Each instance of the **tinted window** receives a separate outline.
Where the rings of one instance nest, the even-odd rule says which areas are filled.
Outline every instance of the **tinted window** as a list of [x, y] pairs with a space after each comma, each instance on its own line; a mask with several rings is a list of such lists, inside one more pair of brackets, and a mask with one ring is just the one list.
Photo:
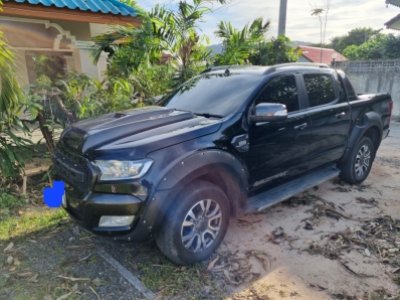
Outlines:
[[347, 95], [349, 99], [349, 101], [356, 100], [357, 100], [357, 95], [352, 85], [347, 77], [344, 72], [339, 70], [338, 73], [339, 74], [341, 78], [345, 88], [347, 92]]
[[340, 102], [345, 102], [346, 100], [346, 94], [344, 89], [342, 85], [342, 83], [339, 79], [339, 76], [336, 81], [337, 85], [339, 89], [339, 96]]
[[285, 104], [287, 108], [288, 112], [299, 110], [299, 105], [297, 88], [295, 78], [292, 74], [289, 76], [283, 76], [277, 77], [273, 79], [268, 83], [266, 87], [256, 101], [256, 105], [260, 103], [278, 103]]
[[332, 78], [330, 75], [318, 74], [305, 74], [304, 78], [306, 89], [308, 95], [310, 107], [322, 105], [332, 102], [336, 99]]
[[158, 103], [158, 105], [175, 109], [180, 110], [190, 111], [194, 113], [201, 114], [207, 113], [224, 117], [234, 112], [242, 104], [243, 104], [260, 83], [263, 77], [255, 75], [232, 74], [228, 75], [218, 74], [199, 75], [188, 81], [173, 92], [162, 99]]

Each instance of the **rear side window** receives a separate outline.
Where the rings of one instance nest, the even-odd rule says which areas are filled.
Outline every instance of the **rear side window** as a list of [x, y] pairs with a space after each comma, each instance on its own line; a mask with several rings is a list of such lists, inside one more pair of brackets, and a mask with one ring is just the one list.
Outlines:
[[340, 76], [342, 82], [343, 82], [345, 90], [347, 91], [347, 94], [349, 101], [356, 100], [357, 100], [357, 96], [356, 92], [355, 92], [353, 87], [348, 78], [343, 71], [339, 70], [338, 73]]
[[310, 107], [318, 106], [326, 104], [335, 101], [336, 97], [332, 78], [330, 75], [320, 74], [305, 74], [304, 79], [305, 85], [309, 100]]
[[268, 83], [265, 88], [262, 92], [257, 99], [255, 104], [266, 103], [276, 103], [285, 104], [288, 112], [296, 111], [299, 110], [299, 105], [298, 94], [295, 77], [292, 74], [287, 76], [280, 76], [273, 79]]

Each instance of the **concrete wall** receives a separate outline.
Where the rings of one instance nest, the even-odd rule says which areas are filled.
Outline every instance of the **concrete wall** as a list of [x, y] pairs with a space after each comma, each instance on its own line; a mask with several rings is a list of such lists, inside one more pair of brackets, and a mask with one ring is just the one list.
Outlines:
[[400, 117], [400, 60], [396, 61], [392, 60], [381, 61], [371, 61], [345, 62], [337, 63], [337, 68], [344, 70], [354, 87], [357, 93], [389, 93], [394, 101], [393, 116]]

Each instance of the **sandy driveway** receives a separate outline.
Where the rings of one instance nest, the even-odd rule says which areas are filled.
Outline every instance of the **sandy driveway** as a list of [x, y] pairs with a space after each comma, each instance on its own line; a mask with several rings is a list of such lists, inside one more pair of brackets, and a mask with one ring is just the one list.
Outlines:
[[[351, 186], [334, 179], [308, 191], [303, 195], [273, 207], [267, 212], [263, 214], [244, 216], [231, 224], [224, 242], [218, 251], [220, 257], [214, 268], [216, 273], [232, 290], [231, 299], [279, 299], [286, 297], [293, 299], [362, 299], [383, 299], [383, 294], [397, 295], [400, 287], [394, 283], [397, 275], [396, 266], [400, 267], [400, 256], [399, 252], [400, 238], [397, 234], [396, 224], [393, 220], [400, 219], [400, 123], [393, 123], [389, 137], [381, 144], [369, 178], [360, 186]], [[386, 228], [377, 218], [385, 216], [389, 224]], [[252, 284], [242, 284], [235, 288], [236, 284], [251, 280]], [[218, 266], [226, 265], [219, 271]]]

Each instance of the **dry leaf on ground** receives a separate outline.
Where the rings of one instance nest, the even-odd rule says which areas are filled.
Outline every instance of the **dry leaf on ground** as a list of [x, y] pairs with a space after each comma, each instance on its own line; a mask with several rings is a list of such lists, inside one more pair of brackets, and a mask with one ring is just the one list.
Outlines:
[[218, 255], [217, 258], [210, 262], [210, 264], [208, 266], [207, 270], [210, 270], [208, 271], [212, 270], [216, 262], [218, 261], [219, 257]]
[[28, 279], [29, 282], [37, 282], [38, 273], [35, 274], [35, 275]]
[[30, 272], [24, 272], [26, 273], [21, 273], [17, 274], [18, 276], [23, 277], [27, 277], [32, 276], [32, 273]]
[[72, 281], [90, 281], [90, 279], [88, 278], [77, 278], [69, 277], [61, 276], [61, 275], [57, 277]]
[[72, 293], [71, 291], [70, 293], [63, 295], [57, 298], [56, 300], [63, 300], [68, 298]]
[[99, 278], [94, 278], [96, 279], [92, 280], [92, 283], [97, 287], [98, 287], [107, 283], [106, 281], [102, 280]]
[[14, 244], [12, 241], [4, 250], [4, 252], [6, 252], [12, 249], [14, 245]]

